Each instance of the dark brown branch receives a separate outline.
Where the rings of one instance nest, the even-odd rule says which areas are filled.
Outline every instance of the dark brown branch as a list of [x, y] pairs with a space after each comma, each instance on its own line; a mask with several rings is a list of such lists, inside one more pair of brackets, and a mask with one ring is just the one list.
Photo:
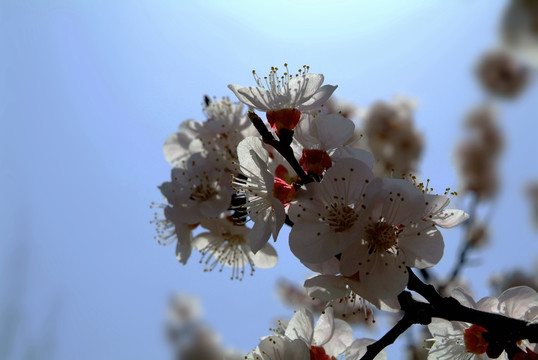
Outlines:
[[504, 350], [512, 353], [517, 350], [516, 342], [526, 339], [533, 343], [538, 342], [538, 323], [532, 324], [522, 320], [510, 318], [499, 314], [491, 313], [469, 308], [460, 304], [457, 300], [451, 297], [442, 297], [433, 286], [424, 283], [408, 268], [409, 276], [408, 289], [416, 292], [423, 296], [429, 303], [425, 303], [414, 300], [408, 291], [404, 291], [397, 296], [404, 315], [400, 321], [380, 339], [367, 347], [367, 352], [360, 360], [371, 360], [387, 346], [391, 344], [413, 324], [428, 325], [433, 317], [444, 319], [450, 321], [460, 321], [479, 325], [487, 330], [484, 336], [488, 342], [488, 355], [499, 355]]
[[286, 160], [294, 170], [301, 180], [302, 184], [306, 184], [315, 181], [311, 177], [307, 175], [298, 162], [290, 145], [293, 139], [293, 130], [281, 129], [278, 141], [267, 128], [264, 122], [257, 114], [252, 111], [248, 111], [248, 116], [250, 120], [262, 137], [263, 142], [275, 148]]

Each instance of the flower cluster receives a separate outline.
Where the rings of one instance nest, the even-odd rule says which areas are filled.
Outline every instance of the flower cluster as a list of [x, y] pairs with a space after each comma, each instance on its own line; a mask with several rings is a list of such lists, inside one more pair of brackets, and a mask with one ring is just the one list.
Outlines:
[[[289, 239], [290, 250], [305, 266], [321, 274], [307, 282], [311, 291], [329, 300], [359, 296], [382, 308], [398, 308], [394, 299], [407, 285], [407, 267], [424, 268], [433, 266], [441, 259], [443, 252], [443, 239], [437, 227], [453, 227], [468, 217], [463, 211], [446, 208], [450, 200], [444, 195], [436, 195], [408, 180], [374, 176], [374, 156], [367, 151], [351, 146], [355, 128], [354, 122], [339, 114], [324, 114], [317, 110], [330, 96], [337, 86], [323, 85], [324, 75], [310, 73], [306, 66], [293, 77], [287, 68], [281, 77], [275, 67], [263, 81], [254, 71], [257, 87], [229, 86], [241, 102], [253, 109], [267, 112], [267, 126], [252, 110], [247, 116], [242, 111], [242, 105], [226, 99], [212, 101], [206, 97], [204, 111], [208, 117], [205, 122], [190, 120], [181, 125], [179, 131], [168, 138], [164, 147], [166, 159], [173, 165], [171, 181], [163, 183], [160, 188], [168, 204], [164, 205], [164, 218], [156, 218], [160, 241], [166, 243], [177, 239], [177, 258], [185, 264], [192, 248], [200, 251], [207, 270], [232, 266], [232, 278], [242, 278], [246, 268], [269, 267], [276, 263], [276, 253], [268, 242], [271, 237], [276, 241], [280, 230], [286, 221], [292, 226]], [[372, 149], [386, 146], [373, 129], [380, 126], [397, 126], [399, 131], [386, 131], [389, 135], [408, 129], [409, 117], [404, 108], [393, 109], [379, 103], [370, 113], [369, 128]], [[198, 224], [208, 230], [193, 237], [192, 231]], [[386, 111], [395, 116], [383, 116]], [[379, 126], [383, 119], [389, 123]]]
[[[248, 270], [252, 276], [255, 268], [269, 268], [277, 264], [277, 255], [269, 240], [277, 241], [284, 224], [290, 226], [289, 248], [302, 264], [317, 274], [304, 281], [307, 295], [285, 288], [287, 298], [322, 312], [316, 327], [310, 310], [299, 310], [291, 320], [262, 341], [246, 358], [251, 360], [300, 359], [332, 360], [337, 357], [351, 359], [380, 354], [381, 348], [372, 353], [369, 339], [354, 340], [347, 315], [364, 314], [362, 322], [370, 317], [373, 307], [393, 312], [418, 309], [421, 305], [408, 306], [411, 298], [405, 290], [418, 280], [411, 269], [425, 269], [436, 265], [443, 257], [444, 243], [440, 228], [453, 228], [469, 218], [463, 210], [448, 208], [453, 194], [448, 189], [439, 195], [412, 175], [422, 148], [422, 137], [413, 127], [411, 103], [399, 100], [392, 104], [376, 103], [365, 115], [366, 146], [357, 147], [356, 127], [353, 121], [341, 114], [321, 109], [337, 87], [323, 84], [324, 75], [311, 73], [306, 65], [293, 76], [286, 65], [282, 76], [275, 66], [264, 79], [253, 72], [257, 87], [228, 85], [241, 103], [205, 97], [204, 105], [205, 121], [187, 120], [165, 141], [164, 154], [172, 166], [171, 179], [159, 187], [167, 203], [158, 205], [163, 211], [155, 216], [159, 242], [163, 244], [177, 242], [176, 256], [181, 263], [186, 264], [193, 249], [199, 252], [206, 271], [231, 267], [231, 279], [242, 279]], [[462, 172], [467, 175], [465, 188], [485, 197], [493, 190], [484, 183], [484, 157], [498, 155], [502, 145], [490, 108], [481, 108], [470, 115], [468, 123], [478, 137], [462, 150]], [[482, 333], [487, 330], [475, 326], [434, 321], [430, 328], [436, 340], [429, 357], [440, 359], [462, 353], [496, 353]], [[496, 303], [498, 313], [534, 322], [538, 307], [532, 307], [524, 314], [518, 313], [510, 299], [524, 292], [526, 304], [535, 304], [536, 298], [520, 289], [502, 295]], [[455, 294], [456, 298], [469, 307], [479, 307], [466, 297]], [[477, 247], [486, 234], [478, 231], [471, 237]], [[534, 352], [534, 346], [526, 342], [519, 352]], [[265, 112], [266, 122], [255, 112]], [[462, 343], [464, 351], [457, 349]]]

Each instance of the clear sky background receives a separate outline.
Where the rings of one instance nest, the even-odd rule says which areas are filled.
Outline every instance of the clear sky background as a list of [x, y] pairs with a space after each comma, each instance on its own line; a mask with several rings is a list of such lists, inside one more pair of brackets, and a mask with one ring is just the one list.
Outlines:
[[[248, 351], [266, 334], [273, 318], [291, 316], [291, 310], [280, 305], [273, 291], [275, 282], [281, 275], [301, 282], [308, 274], [290, 254], [285, 237], [277, 244], [281, 262], [274, 270], [260, 270], [242, 282], [229, 281], [227, 273], [204, 273], [195, 253], [186, 267], [176, 262], [173, 247], [157, 246], [149, 203], [163, 200], [156, 186], [169, 179], [169, 167], [162, 155], [162, 142], [187, 118], [202, 120], [202, 95], [233, 96], [226, 84], [253, 85], [252, 68], [261, 74], [286, 62], [294, 69], [308, 63], [312, 71], [325, 74], [326, 83], [340, 85], [335, 94], [365, 107], [377, 100], [391, 100], [396, 95], [408, 95], [417, 100], [416, 125], [425, 135], [426, 147], [420, 172], [439, 189], [458, 186], [452, 159], [454, 143], [462, 136], [462, 116], [485, 97], [471, 73], [479, 55], [497, 44], [497, 27], [505, 0], [342, 1], [218, 1], [133, 1], [1, 0], [0, 7], [0, 318], [0, 356], [10, 353], [10, 359], [165, 359], [170, 356], [161, 330], [169, 297], [174, 291], [200, 295], [207, 322], [221, 334], [225, 345]], [[475, 255], [475, 266], [464, 271], [477, 297], [488, 295], [487, 278], [515, 267], [531, 269], [537, 255], [537, 233], [531, 226], [529, 208], [522, 186], [538, 176], [537, 124], [538, 90], [534, 83], [519, 100], [499, 105], [508, 146], [501, 161], [503, 185], [492, 220], [493, 234], [490, 247]], [[445, 231], [445, 257], [436, 269], [442, 275], [452, 266], [459, 242], [459, 230]]]

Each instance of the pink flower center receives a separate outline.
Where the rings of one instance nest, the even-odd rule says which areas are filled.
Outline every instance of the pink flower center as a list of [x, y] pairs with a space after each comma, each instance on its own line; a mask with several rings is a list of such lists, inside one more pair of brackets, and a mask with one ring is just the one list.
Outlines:
[[316, 346], [312, 345], [310, 349], [310, 360], [336, 360], [336, 358], [331, 356], [327, 355], [323, 347], [321, 346]]
[[290, 185], [285, 181], [277, 177], [275, 177], [274, 181], [274, 185], [272, 195], [279, 200], [284, 204], [288, 204], [294, 198], [296, 191], [294, 187]]
[[267, 119], [272, 128], [276, 128], [278, 134], [281, 129], [293, 130], [299, 122], [302, 113], [298, 110], [293, 108], [291, 109], [284, 109], [269, 111], [266, 114]]
[[322, 175], [324, 171], [332, 166], [332, 161], [330, 157], [325, 150], [310, 149], [312, 150], [303, 149], [302, 156], [299, 162], [300, 164], [306, 172], [310, 172], [318, 175]]
[[464, 338], [464, 342], [466, 347], [467, 352], [475, 354], [482, 354], [486, 352], [488, 345], [487, 341], [483, 338], [483, 333], [487, 331], [486, 329], [480, 326], [473, 324], [471, 327], [465, 330]]

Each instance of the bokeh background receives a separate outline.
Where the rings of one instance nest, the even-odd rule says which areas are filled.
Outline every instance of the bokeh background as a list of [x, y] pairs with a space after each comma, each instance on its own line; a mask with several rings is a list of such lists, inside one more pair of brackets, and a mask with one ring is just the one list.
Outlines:
[[[286, 62], [294, 69], [309, 64], [312, 72], [324, 73], [326, 83], [339, 85], [335, 95], [366, 108], [376, 100], [391, 100], [397, 95], [407, 95], [418, 101], [414, 124], [424, 134], [426, 146], [419, 172], [433, 181], [434, 188], [457, 187], [458, 181], [453, 163], [453, 147], [463, 133], [462, 120], [467, 111], [486, 97], [472, 73], [480, 54], [498, 44], [498, 26], [506, 0], [404, 1], [231, 1], [1, 0], [0, 13], [0, 359], [167, 359], [171, 354], [164, 337], [163, 325], [170, 294], [181, 291], [201, 297], [205, 321], [220, 334], [225, 345], [246, 352], [255, 346], [276, 318], [287, 318], [293, 313], [276, 298], [274, 288], [277, 278], [284, 277], [301, 282], [309, 274], [290, 254], [285, 236], [276, 244], [281, 262], [273, 269], [259, 271], [241, 282], [230, 281], [227, 273], [204, 273], [195, 253], [186, 267], [176, 262], [173, 247], [159, 247], [154, 238], [152, 201], [163, 201], [157, 186], [169, 178], [169, 167], [162, 155], [162, 143], [185, 118], [204, 119], [201, 110], [202, 96], [233, 96], [226, 84], [253, 85], [252, 68], [261, 74]], [[502, 187], [495, 201], [491, 223], [492, 237], [489, 246], [473, 256], [463, 274], [478, 298], [489, 294], [488, 277], [516, 268], [531, 269], [535, 261], [538, 240], [523, 187], [538, 176], [537, 120], [538, 90], [533, 83], [517, 100], [498, 104], [507, 145], [500, 164]], [[445, 257], [435, 270], [442, 275], [453, 265], [462, 234], [457, 230], [445, 231]]]

